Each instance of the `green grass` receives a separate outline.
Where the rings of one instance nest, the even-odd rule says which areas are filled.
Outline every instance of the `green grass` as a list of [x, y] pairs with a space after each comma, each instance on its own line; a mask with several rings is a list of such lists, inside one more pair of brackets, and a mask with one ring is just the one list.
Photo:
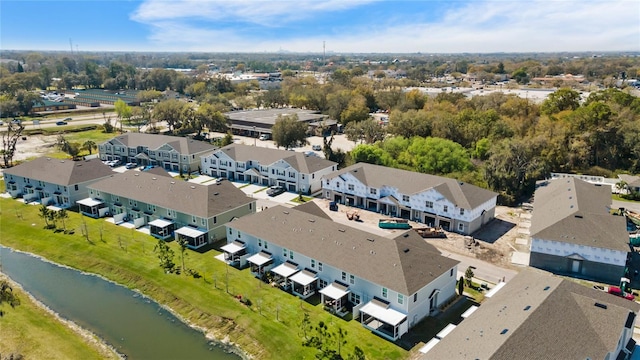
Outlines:
[[25, 359], [117, 359], [117, 354], [104, 350], [100, 350], [93, 341], [88, 341], [30, 300], [29, 296], [17, 287], [13, 287], [13, 292], [17, 294], [20, 300], [21, 304], [13, 309], [4, 303], [0, 308], [6, 313], [0, 320], [0, 354], [7, 359], [11, 353], [23, 355]]
[[637, 201], [626, 199], [622, 197], [618, 194], [612, 194], [612, 199], [615, 200], [625, 202], [638, 203], [638, 201]]
[[314, 199], [312, 197], [304, 196], [298, 196], [290, 200], [292, 202], [302, 204], [312, 200]]
[[[315, 350], [301, 346], [300, 322], [305, 312], [309, 313], [313, 325], [323, 320], [334, 331], [339, 327], [348, 332], [347, 345], [343, 347], [343, 355], [351, 352], [355, 345], [361, 348], [369, 359], [401, 359], [407, 357], [408, 352], [397, 345], [381, 339], [364, 328], [356, 321], [345, 321], [329, 314], [318, 305], [313, 305], [255, 279], [247, 269], [237, 270], [213, 258], [220, 252], [212, 250], [201, 253], [187, 250], [186, 267], [196, 270], [205, 277], [197, 279], [185, 275], [165, 274], [158, 265], [158, 259], [153, 251], [156, 240], [139, 232], [110, 224], [100, 219], [84, 218], [89, 231], [89, 242], [81, 235], [81, 215], [72, 212], [66, 222], [67, 228], [75, 229], [75, 233], [71, 235], [44, 230], [44, 221], [38, 217], [38, 207], [23, 204], [15, 200], [0, 198], [0, 225], [3, 245], [40, 255], [53, 261], [85, 271], [100, 274], [127, 287], [138, 289], [147, 295], [168, 306], [193, 323], [206, 329], [220, 339], [226, 337], [257, 359], [281, 359], [284, 353], [288, 359], [314, 359]], [[248, 307], [240, 303], [234, 296], [239, 294], [250, 299], [253, 305]], [[168, 245], [176, 252], [175, 264], [180, 264], [179, 247], [174, 241]]]

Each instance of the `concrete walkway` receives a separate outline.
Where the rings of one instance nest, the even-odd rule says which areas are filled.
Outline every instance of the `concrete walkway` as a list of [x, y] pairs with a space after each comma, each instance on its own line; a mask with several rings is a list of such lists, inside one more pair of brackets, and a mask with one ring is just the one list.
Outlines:
[[506, 282], [510, 281], [518, 272], [514, 270], [502, 268], [490, 263], [474, 258], [444, 251], [443, 250], [442, 255], [459, 261], [458, 270], [458, 277], [463, 276], [466, 270], [469, 266], [476, 267], [473, 270], [475, 279], [479, 280], [479, 282], [484, 282], [492, 284], [496, 284], [503, 280]]

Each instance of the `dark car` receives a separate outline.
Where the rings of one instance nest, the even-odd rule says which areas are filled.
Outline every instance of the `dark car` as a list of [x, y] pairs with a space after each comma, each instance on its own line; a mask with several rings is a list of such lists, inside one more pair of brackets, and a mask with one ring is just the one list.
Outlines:
[[56, 122], [56, 125], [60, 126], [63, 125], [67, 125], [67, 122], [65, 121], [60, 121]]
[[338, 211], [338, 204], [334, 201], [333, 201], [329, 203], [329, 209], [332, 211]]
[[285, 188], [280, 186], [272, 186], [274, 187], [270, 187], [267, 191], [267, 195], [270, 196], [276, 196], [285, 192]]

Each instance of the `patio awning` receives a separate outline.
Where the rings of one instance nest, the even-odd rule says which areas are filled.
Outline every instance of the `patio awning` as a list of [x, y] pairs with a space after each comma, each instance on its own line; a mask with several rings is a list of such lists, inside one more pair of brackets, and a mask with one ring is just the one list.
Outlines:
[[285, 278], [287, 278], [299, 271], [298, 270], [296, 265], [288, 262], [285, 262], [274, 268], [270, 271], [281, 276]]
[[77, 205], [78, 204], [90, 207], [97, 206], [103, 204], [103, 202], [101, 201], [90, 198], [86, 198], [76, 201]]
[[196, 228], [188, 226], [184, 226], [175, 231], [175, 233], [186, 236], [192, 238], [196, 238], [202, 235], [206, 234], [206, 233]]
[[242, 243], [235, 241], [233, 242], [225, 245], [221, 247], [221, 251], [222, 250], [227, 253], [234, 254], [244, 249], [245, 249], [245, 245]]
[[382, 306], [380, 302], [373, 300], [363, 306], [360, 311], [381, 321], [390, 325], [395, 326], [401, 323], [406, 319], [406, 315], [395, 310]]
[[322, 294], [332, 299], [340, 299], [348, 294], [350, 291], [348, 288], [340, 284], [334, 282], [319, 291]]
[[153, 226], [163, 228], [170, 226], [173, 222], [168, 220], [162, 219], [157, 219], [148, 223], [149, 226]]
[[244, 172], [245, 175], [261, 176], [261, 175], [255, 168], [251, 168], [245, 171]]
[[56, 206], [50, 205], [46, 207], [48, 208], [47, 209], [51, 210], [52, 211], [57, 212], [61, 210], [61, 208]]
[[253, 255], [247, 259], [247, 261], [258, 266], [261, 266], [267, 263], [272, 260], [272, 259], [271, 255], [265, 252], [260, 252]]
[[382, 203], [389, 205], [400, 205], [397, 199], [391, 195], [390, 195], [380, 199], [379, 202]]
[[306, 270], [303, 270], [291, 276], [290, 280], [303, 286], [309, 285], [310, 284], [317, 280], [317, 276], [313, 273]]

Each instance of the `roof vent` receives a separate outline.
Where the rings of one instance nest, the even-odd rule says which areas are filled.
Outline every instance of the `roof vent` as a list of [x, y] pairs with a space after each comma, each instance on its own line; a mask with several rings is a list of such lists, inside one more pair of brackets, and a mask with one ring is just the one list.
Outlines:
[[581, 215], [575, 215], [575, 218], [579, 218], [581, 219], [584, 217]]
[[595, 306], [605, 310], [607, 309], [607, 305], [600, 303], [597, 302], [593, 305]]
[[315, 219], [308, 219], [309, 222], [314, 223], [315, 223]]
[[527, 311], [532, 307], [529, 305], [528, 305], [522, 310]]
[[506, 328], [504, 329], [499, 333], [502, 335], [506, 334], [509, 330]]
[[547, 286], [542, 290], [547, 291], [550, 289], [550, 286]]
[[411, 250], [409, 248], [405, 248], [403, 251], [405, 253], [407, 253]]
[[218, 192], [214, 192], [213, 195], [216, 196], [220, 194]]
[[367, 238], [368, 241], [373, 242], [376, 240], [372, 238]]
[[409, 237], [409, 233], [407, 232], [402, 236], [406, 238]]
[[346, 230], [342, 228], [340, 228], [337, 230], [344, 233]]
[[175, 184], [175, 181], [172, 181], [169, 183], [174, 184]]
[[283, 211], [284, 214], [289, 214], [289, 212], [287, 211]]
[[157, 180], [157, 178], [156, 177], [152, 177], [152, 180]]
[[191, 185], [190, 187], [191, 189], [195, 189], [195, 186]]
[[135, 173], [134, 176], [139, 176], [139, 174], [137, 173]]

